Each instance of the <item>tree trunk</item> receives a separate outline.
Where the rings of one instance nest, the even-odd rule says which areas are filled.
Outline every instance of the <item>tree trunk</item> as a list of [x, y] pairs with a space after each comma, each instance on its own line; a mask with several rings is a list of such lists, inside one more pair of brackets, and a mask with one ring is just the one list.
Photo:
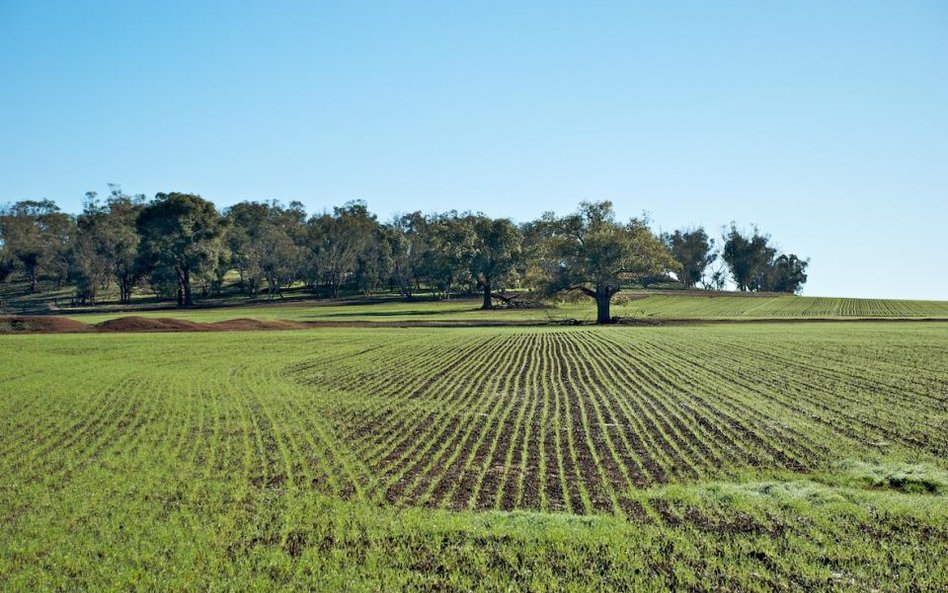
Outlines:
[[609, 324], [613, 322], [610, 314], [610, 306], [612, 295], [608, 290], [598, 290], [595, 297], [597, 306], [597, 324]]
[[182, 280], [184, 294], [183, 301], [183, 306], [189, 306], [193, 305], [193, 300], [191, 284], [190, 279], [190, 275], [189, 270], [185, 269], [183, 272], [183, 282]]
[[486, 281], [484, 284], [484, 288], [482, 309], [492, 309], [492, 287], [490, 281]]
[[37, 291], [37, 274], [32, 269], [29, 273], [30, 289], [30, 294], [35, 294]]

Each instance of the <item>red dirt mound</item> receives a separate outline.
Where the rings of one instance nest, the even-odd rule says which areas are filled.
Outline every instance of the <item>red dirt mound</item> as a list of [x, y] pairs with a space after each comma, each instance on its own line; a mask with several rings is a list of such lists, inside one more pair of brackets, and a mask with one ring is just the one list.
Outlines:
[[209, 331], [208, 325], [184, 320], [169, 318], [149, 318], [134, 316], [129, 316], [108, 320], [95, 325], [95, 330], [103, 332], [164, 332], [187, 331]]
[[224, 331], [242, 331], [265, 330], [279, 330], [300, 329], [307, 327], [305, 324], [286, 321], [272, 320], [262, 320], [246, 318], [235, 319], [216, 322], [208, 325], [209, 328]]
[[92, 329], [89, 325], [78, 321], [62, 317], [52, 316], [0, 316], [0, 333], [71, 333], [88, 331]]

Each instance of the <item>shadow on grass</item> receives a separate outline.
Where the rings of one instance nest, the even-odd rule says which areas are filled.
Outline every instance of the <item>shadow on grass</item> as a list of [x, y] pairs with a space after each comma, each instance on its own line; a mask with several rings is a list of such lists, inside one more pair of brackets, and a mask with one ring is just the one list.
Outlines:
[[346, 311], [309, 316], [308, 318], [316, 320], [330, 318], [352, 317], [356, 316], [360, 317], [367, 317], [386, 318], [430, 316], [436, 315], [449, 316], [479, 311], [479, 308], [465, 308], [463, 309], [431, 310], [431, 309], [418, 310], [418, 309], [395, 311], [357, 311], [359, 312]]

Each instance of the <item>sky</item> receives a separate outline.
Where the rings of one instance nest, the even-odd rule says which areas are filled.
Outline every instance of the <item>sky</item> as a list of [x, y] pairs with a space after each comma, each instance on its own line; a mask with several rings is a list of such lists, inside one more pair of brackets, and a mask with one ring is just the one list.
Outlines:
[[113, 182], [129, 193], [195, 192], [222, 207], [244, 200], [300, 200], [313, 213], [359, 198], [384, 220], [401, 211], [472, 210], [525, 222], [547, 211], [572, 212], [580, 201], [610, 199], [622, 219], [648, 212], [656, 231], [703, 225], [715, 237], [730, 222], [768, 232], [780, 248], [811, 259], [805, 295], [948, 300], [948, 1], [653, 2], [359, 2], [57, 2], [0, 0], [0, 203], [45, 197], [76, 213], [87, 190], [104, 194]]

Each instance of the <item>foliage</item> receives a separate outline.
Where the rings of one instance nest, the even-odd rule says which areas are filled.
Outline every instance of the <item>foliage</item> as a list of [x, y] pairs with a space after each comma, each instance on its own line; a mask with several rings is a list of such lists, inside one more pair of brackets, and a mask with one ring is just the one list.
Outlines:
[[61, 284], [68, 276], [68, 253], [70, 241], [75, 231], [75, 224], [68, 215], [61, 212], [54, 202], [47, 200], [25, 200], [0, 210], [0, 238], [7, 256], [28, 277], [30, 293], [36, 292], [38, 279], [42, 273], [49, 275], [56, 279], [57, 284]]
[[709, 238], [704, 229], [700, 227], [692, 230], [677, 230], [670, 234], [664, 234], [662, 238], [666, 244], [671, 254], [679, 264], [680, 268], [679, 280], [687, 287], [693, 287], [702, 280], [706, 268], [717, 258], [717, 254], [714, 250], [714, 239]]
[[69, 272], [70, 278], [76, 287], [76, 300], [81, 304], [95, 304], [99, 288], [107, 288], [112, 280], [116, 281], [119, 291], [119, 303], [130, 304], [132, 289], [140, 274], [135, 262], [138, 254], [139, 237], [136, 226], [137, 218], [144, 205], [144, 196], [131, 196], [124, 194], [118, 186], [110, 185], [110, 195], [102, 205], [94, 192], [87, 193], [83, 212], [76, 219], [77, 231], [70, 247]]
[[369, 212], [365, 203], [361, 201], [352, 201], [341, 207], [335, 207], [332, 214], [326, 213], [311, 218], [308, 223], [308, 244], [311, 263], [310, 277], [316, 285], [321, 279], [328, 288], [331, 296], [338, 297], [342, 284], [355, 274], [360, 255], [368, 251], [376, 238], [377, 221], [375, 216]]
[[429, 217], [425, 230], [426, 249], [421, 262], [421, 274], [436, 295], [442, 298], [448, 298], [452, 290], [462, 286], [470, 287], [473, 282], [471, 270], [476, 251], [476, 240], [475, 229], [469, 217], [460, 217], [455, 211]]
[[301, 275], [303, 253], [301, 244], [305, 231], [305, 212], [302, 203], [294, 202], [285, 207], [277, 201], [269, 202], [241, 202], [229, 208], [225, 214], [228, 220], [226, 240], [231, 255], [230, 264], [236, 268], [240, 276], [241, 288], [251, 297], [255, 297], [264, 284], [270, 297], [280, 293], [281, 288], [297, 280]]
[[746, 236], [732, 223], [730, 230], [727, 234], [722, 253], [722, 257], [729, 267], [734, 281], [740, 291], [754, 290], [760, 287], [760, 281], [765, 275], [769, 264], [776, 253], [776, 249], [769, 244], [769, 236], [761, 234], [755, 226], [750, 236]]
[[2, 235], [0, 235], [0, 283], [7, 279], [13, 272], [16, 268], [16, 264], [13, 256], [2, 242]]
[[547, 285], [547, 291], [576, 290], [592, 298], [597, 302], [597, 322], [611, 323], [610, 306], [611, 298], [621, 290], [622, 284], [650, 276], [676, 270], [679, 266], [659, 238], [653, 235], [644, 221], [635, 218], [624, 225], [616, 221], [611, 201], [593, 203], [583, 202], [576, 213], [550, 221], [552, 232], [547, 253], [556, 267]]
[[[244, 201], [232, 206], [220, 217], [211, 203], [189, 193], [158, 194], [147, 205], [144, 196], [129, 196], [112, 184], [104, 204], [90, 191], [82, 212], [75, 217], [61, 212], [52, 201], [23, 201], [0, 210], [0, 278], [27, 279], [30, 293], [35, 295], [41, 282], [53, 282], [57, 291], [69, 282], [72, 305], [91, 306], [110, 299], [131, 306], [133, 288], [144, 285], [160, 299], [175, 299], [181, 304], [193, 303], [195, 287], [204, 299], [224, 293], [229, 277], [239, 277], [236, 287], [248, 298], [285, 296], [285, 291], [304, 287], [314, 295], [337, 298], [346, 293], [377, 294], [396, 290], [408, 300], [428, 291], [439, 299], [481, 291], [483, 309], [493, 308], [493, 293], [513, 287], [536, 289], [549, 295], [571, 290], [596, 300], [598, 321], [611, 322], [611, 298], [625, 286], [661, 284], [674, 272], [686, 286], [723, 289], [724, 270], [702, 273], [715, 258], [714, 243], [702, 229], [677, 231], [657, 239], [644, 220], [617, 221], [610, 202], [582, 203], [577, 213], [559, 218], [553, 212], [519, 225], [507, 219], [454, 211], [428, 214], [413, 211], [381, 224], [363, 201], [356, 200], [308, 218], [302, 203]], [[806, 280], [808, 261], [791, 254], [778, 254], [764, 235], [744, 236], [732, 225], [723, 256], [741, 290], [799, 292]]]
[[521, 256], [521, 243], [523, 236], [517, 227], [508, 219], [492, 219], [482, 215], [471, 218], [474, 240], [474, 251], [471, 261], [471, 275], [483, 291], [483, 310], [492, 308], [492, 292], [503, 282], [510, 279]]
[[761, 289], [777, 292], [798, 293], [807, 279], [805, 271], [808, 266], [808, 260], [802, 260], [793, 254], [781, 254], [771, 263], [764, 276]]
[[402, 296], [410, 299], [420, 290], [423, 272], [423, 264], [428, 247], [427, 241], [428, 221], [422, 213], [416, 212], [394, 217], [392, 222], [382, 227], [381, 232], [381, 238], [388, 246], [388, 251], [391, 255], [392, 282], [398, 289]]
[[744, 235], [733, 223], [727, 235], [722, 255], [730, 270], [733, 279], [740, 291], [764, 291], [798, 293], [807, 279], [805, 271], [810, 261], [801, 259], [793, 254], [778, 254], [777, 249], [771, 245], [769, 236], [761, 234], [755, 227], [751, 236]]
[[212, 203], [192, 194], [171, 193], [156, 195], [155, 199], [143, 208], [137, 219], [137, 228], [141, 238], [139, 249], [139, 261], [141, 268], [151, 274], [153, 283], [175, 286], [178, 305], [193, 305], [192, 279], [212, 273], [224, 248], [222, 239], [225, 226]]

